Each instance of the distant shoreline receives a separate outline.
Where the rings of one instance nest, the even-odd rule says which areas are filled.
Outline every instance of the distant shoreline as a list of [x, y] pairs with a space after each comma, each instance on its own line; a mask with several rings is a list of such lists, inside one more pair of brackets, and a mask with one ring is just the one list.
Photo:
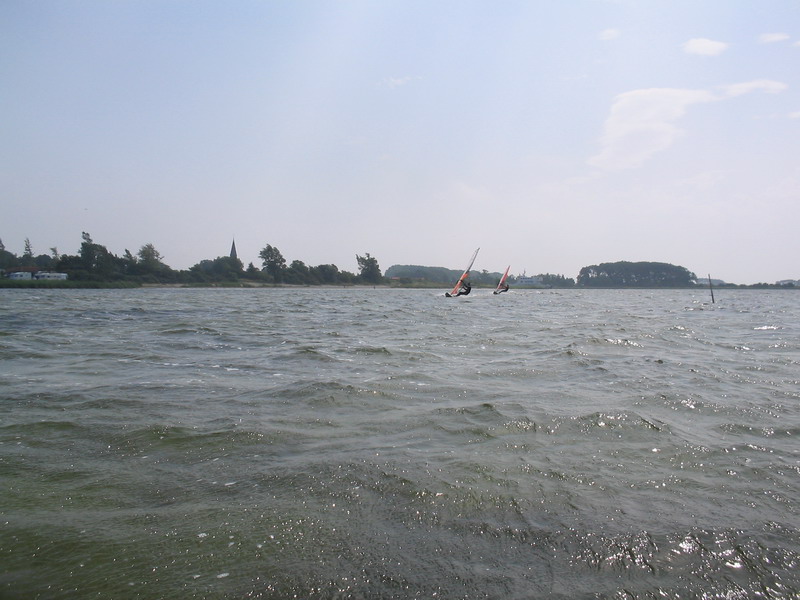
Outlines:
[[[34, 289], [38, 290], [63, 289], [188, 289], [299, 289], [307, 288], [324, 289], [350, 289], [354, 290], [375, 289], [395, 290], [400, 289], [422, 289], [447, 291], [451, 286], [445, 284], [431, 283], [422, 285], [380, 284], [307, 284], [263, 283], [246, 281], [202, 284], [198, 283], [146, 283], [79, 281], [74, 280], [60, 281], [51, 280], [45, 281], [16, 281], [0, 280], [0, 289]], [[634, 287], [630, 286], [604, 287], [595, 286], [587, 287], [511, 287], [511, 291], [541, 291], [556, 290], [560, 291], [625, 290], [651, 291], [656, 290], [708, 290], [706, 285], [699, 284], [691, 287]], [[790, 291], [800, 289], [794, 286], [780, 286], [773, 284], [755, 284], [747, 285], [729, 284], [713, 288], [720, 291], [733, 290], [781, 290]], [[473, 289], [490, 290], [494, 287], [488, 286], [473, 286]]]

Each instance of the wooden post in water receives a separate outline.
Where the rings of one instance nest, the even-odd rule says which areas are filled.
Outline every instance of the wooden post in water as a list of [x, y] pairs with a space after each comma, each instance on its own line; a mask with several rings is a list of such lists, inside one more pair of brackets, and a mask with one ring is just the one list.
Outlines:
[[715, 303], [714, 295], [713, 290], [710, 274], [708, 276], [709, 287], [711, 295], [712, 303]]

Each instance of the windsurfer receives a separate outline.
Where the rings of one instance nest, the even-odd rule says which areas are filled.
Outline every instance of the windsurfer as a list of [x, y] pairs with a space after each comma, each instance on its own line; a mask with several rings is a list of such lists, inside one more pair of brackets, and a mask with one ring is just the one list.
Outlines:
[[471, 290], [471, 284], [465, 280], [468, 278], [476, 257], [480, 248], [477, 248], [473, 254], [467, 267], [453, 289], [449, 292], [444, 293], [446, 297], [460, 296], [469, 294]]
[[468, 280], [467, 282], [466, 280], [462, 282], [461, 287], [457, 293], [456, 292], [456, 296], [468, 295], [471, 291], [471, 285]]
[[509, 290], [509, 286], [507, 283], [507, 279], [510, 269], [510, 264], [505, 271], [493, 293], [496, 295]]
[[509, 286], [507, 283], [503, 283], [498, 289], [493, 292], [494, 294], [498, 294], [509, 291]]

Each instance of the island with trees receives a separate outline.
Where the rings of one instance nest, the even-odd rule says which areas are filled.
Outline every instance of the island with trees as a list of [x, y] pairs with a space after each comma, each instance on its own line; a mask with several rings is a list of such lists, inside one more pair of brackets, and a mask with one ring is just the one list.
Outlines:
[[578, 274], [577, 284], [582, 287], [642, 287], [646, 288], [661, 287], [690, 287], [697, 284], [697, 276], [684, 267], [658, 262], [633, 262], [621, 261], [612, 263], [604, 263], [583, 267]]

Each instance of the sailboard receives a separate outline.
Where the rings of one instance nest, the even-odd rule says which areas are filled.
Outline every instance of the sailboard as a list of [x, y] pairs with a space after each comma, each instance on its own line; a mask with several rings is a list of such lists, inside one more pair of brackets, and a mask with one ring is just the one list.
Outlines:
[[499, 294], [503, 292], [508, 291], [508, 285], [505, 283], [508, 277], [509, 272], [510, 268], [510, 264], [505, 271], [499, 282], [497, 287], [492, 294]]
[[481, 248], [477, 248], [474, 252], [469, 262], [467, 267], [452, 290], [444, 295], [450, 297], [456, 296], [458, 292], [462, 285], [469, 275], [471, 269], [477, 256], [478, 252]]

